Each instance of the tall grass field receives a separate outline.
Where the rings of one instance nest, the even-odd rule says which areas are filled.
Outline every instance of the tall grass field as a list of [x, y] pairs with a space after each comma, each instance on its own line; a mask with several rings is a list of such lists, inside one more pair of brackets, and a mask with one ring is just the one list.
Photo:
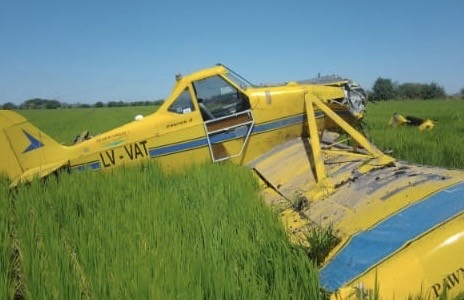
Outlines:
[[[373, 143], [385, 151], [389, 150], [393, 151], [391, 155], [399, 159], [418, 164], [464, 169], [464, 100], [452, 100], [430, 101], [418, 100], [416, 101], [390, 101], [378, 102], [369, 105], [366, 120], [367, 133]], [[424, 119], [430, 119], [436, 122], [435, 129], [419, 131], [417, 127], [404, 126], [393, 128], [387, 126], [389, 119], [395, 112], [405, 116], [415, 116]]]
[[10, 203], [3, 204], [11, 216], [19, 245], [21, 265], [20, 292], [28, 298], [51, 299], [81, 298], [88, 299], [196, 299], [290, 297], [301, 298], [309, 295], [318, 298], [317, 272], [302, 250], [292, 246], [287, 242], [285, 233], [271, 210], [265, 206], [259, 197], [257, 187], [250, 173], [242, 167], [229, 165], [221, 166], [207, 165], [189, 170], [185, 174], [165, 175], [153, 164], [117, 170], [113, 173], [96, 173], [62, 174], [58, 177], [21, 186], [8, 197]]
[[[178, 174], [163, 174], [155, 164], [145, 164], [140, 166], [124, 167], [109, 172], [64, 173], [9, 190], [7, 179], [0, 180], [0, 299], [23, 297], [34, 299], [201, 299], [236, 298], [259, 299], [319, 299], [323, 297], [320, 293], [317, 270], [303, 250], [290, 244], [276, 214], [264, 204], [253, 176], [248, 168], [226, 164], [197, 166]], [[464, 152], [461, 148], [464, 134], [464, 101], [388, 101], [369, 106], [366, 120], [367, 132], [371, 140], [383, 150], [392, 150], [395, 157], [415, 163], [464, 169]], [[70, 144], [77, 133], [85, 130], [96, 134], [131, 121], [136, 114], [147, 114], [155, 110], [152, 106], [129, 108], [114, 108], [19, 111], [30, 121], [61, 143]], [[414, 127], [391, 128], [386, 125], [393, 112], [436, 120], [436, 128], [431, 131], [421, 131]]]

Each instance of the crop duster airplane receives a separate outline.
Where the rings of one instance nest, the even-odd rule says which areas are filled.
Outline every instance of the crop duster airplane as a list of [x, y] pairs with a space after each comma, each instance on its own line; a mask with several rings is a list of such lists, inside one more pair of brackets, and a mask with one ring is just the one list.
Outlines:
[[[11, 179], [11, 186], [49, 175], [63, 169], [72, 172], [86, 170], [102, 170], [153, 159], [165, 170], [178, 170], [193, 164], [226, 161], [249, 166], [256, 174], [267, 202], [277, 208], [293, 241], [304, 243], [303, 238], [313, 226], [331, 226], [341, 240], [320, 265], [321, 286], [335, 298], [348, 298], [376, 291], [384, 298], [404, 298], [414, 294], [434, 298], [446, 293], [449, 297], [464, 292], [464, 171], [416, 166], [397, 162], [372, 145], [356, 128], [363, 117], [367, 98], [365, 92], [354, 82], [336, 77], [323, 77], [314, 80], [255, 86], [222, 64], [185, 76], [177, 76], [172, 93], [153, 114], [70, 146], [61, 145], [32, 125], [23, 117], [13, 111], [0, 111], [0, 172]], [[352, 147], [340, 141], [340, 137], [350, 138]]]

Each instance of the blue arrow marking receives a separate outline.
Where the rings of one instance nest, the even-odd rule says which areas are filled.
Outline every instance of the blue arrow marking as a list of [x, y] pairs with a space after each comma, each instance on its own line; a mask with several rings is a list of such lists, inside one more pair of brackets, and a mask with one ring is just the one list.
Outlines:
[[26, 136], [30, 142], [30, 145], [21, 153], [25, 153], [34, 150], [43, 146], [45, 145], [40, 141], [38, 140], [30, 134], [23, 129], [23, 132]]

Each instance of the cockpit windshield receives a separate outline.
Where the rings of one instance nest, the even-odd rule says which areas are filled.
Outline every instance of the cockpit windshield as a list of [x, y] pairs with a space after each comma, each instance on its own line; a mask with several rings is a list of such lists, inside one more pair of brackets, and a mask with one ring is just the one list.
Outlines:
[[245, 90], [250, 87], [251, 87], [255, 86], [240, 76], [239, 76], [234, 73], [230, 72], [224, 75], [233, 82], [243, 90]]

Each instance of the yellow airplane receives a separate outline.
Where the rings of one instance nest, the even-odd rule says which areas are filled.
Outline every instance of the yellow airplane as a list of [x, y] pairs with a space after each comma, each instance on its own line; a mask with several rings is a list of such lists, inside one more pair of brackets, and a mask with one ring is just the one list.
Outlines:
[[[261, 184], [265, 200], [279, 211], [292, 240], [303, 244], [310, 228], [332, 226], [340, 241], [321, 264], [320, 277], [323, 288], [332, 293], [332, 297], [342, 299], [377, 292], [384, 298], [403, 298], [420, 294], [433, 298], [445, 294], [452, 296], [464, 292], [464, 171], [415, 166], [397, 162], [380, 151], [355, 129], [363, 117], [367, 98], [365, 93], [355, 82], [335, 77], [323, 77], [315, 80], [256, 86], [222, 64], [185, 76], [177, 76], [173, 91], [157, 111], [147, 117], [138, 116], [133, 122], [94, 137], [84, 136], [73, 146], [62, 146], [13, 111], [0, 111], [0, 172], [11, 178], [11, 186], [46, 176], [63, 169], [72, 172], [87, 170], [103, 170], [153, 159], [167, 171], [180, 169], [192, 164], [227, 161], [248, 166], [254, 171]], [[350, 145], [342, 141], [342, 136], [352, 140]]]

